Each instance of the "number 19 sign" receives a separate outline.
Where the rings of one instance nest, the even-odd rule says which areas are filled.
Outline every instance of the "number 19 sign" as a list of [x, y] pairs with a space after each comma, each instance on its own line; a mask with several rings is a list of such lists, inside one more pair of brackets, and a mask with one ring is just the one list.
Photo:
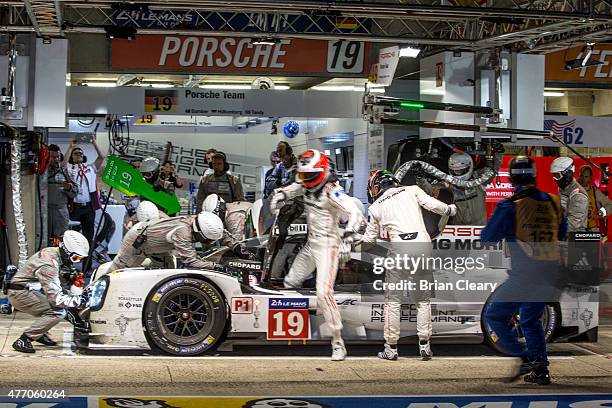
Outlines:
[[267, 340], [305, 340], [310, 338], [310, 324], [308, 307], [309, 303], [308, 299], [302, 298], [271, 298], [269, 302]]

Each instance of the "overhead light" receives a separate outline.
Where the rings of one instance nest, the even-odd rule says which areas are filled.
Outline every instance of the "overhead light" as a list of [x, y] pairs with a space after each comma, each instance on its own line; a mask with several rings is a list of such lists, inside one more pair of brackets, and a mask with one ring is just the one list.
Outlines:
[[325, 155], [330, 156], [331, 153], [329, 149], [325, 149], [324, 151]]
[[290, 88], [290, 86], [286, 85], [275, 85], [274, 90], [289, 90]]
[[[363, 92], [364, 90], [363, 86], [345, 85], [319, 85], [309, 88], [309, 90], [322, 91], [348, 91]], [[386, 88], [382, 87], [373, 87], [368, 89], [372, 93], [384, 93]]]
[[572, 60], [565, 61], [565, 70], [581, 69], [587, 67], [601, 65], [605, 64], [602, 61], [590, 60], [591, 55], [592, 57], [593, 50], [595, 43], [587, 42], [581, 51], [579, 55], [583, 55], [583, 57]]
[[173, 84], [165, 83], [152, 83], [149, 85], [153, 88], [171, 88], [175, 86]]
[[425, 89], [420, 91], [420, 94], [423, 95], [440, 96], [444, 96], [445, 94], [446, 93], [442, 90], [432, 89]]
[[80, 84], [84, 86], [95, 87], [115, 87], [117, 86], [115, 82], [92, 82], [88, 81], [87, 82], [83, 82]]
[[104, 27], [107, 37], [111, 39], [126, 39], [131, 40], [136, 39], [137, 29], [133, 27], [113, 26], [106, 26]]
[[[354, 91], [355, 87], [352, 85], [317, 85], [319, 86], [314, 86], [310, 88], [311, 90], [322, 91]], [[364, 89], [360, 88], [358, 89], [361, 91]]]
[[341, 148], [336, 148], [335, 150], [335, 154], [338, 155], [342, 154], [342, 152]]
[[274, 45], [278, 43], [279, 43], [279, 39], [275, 38], [254, 38], [252, 39], [251, 40], [251, 44], [254, 45]]
[[203, 85], [199, 85], [200, 88], [207, 89], [215, 89], [236, 90], [248, 90], [252, 89], [251, 85], [241, 84], [205, 84]]
[[543, 96], [548, 97], [561, 97], [565, 96], [565, 94], [564, 92], [550, 91], [544, 91], [543, 94]]
[[399, 52], [399, 56], [402, 57], [416, 58], [419, 54], [421, 50], [419, 48], [411, 46], [406, 46], [408, 47], [404, 47], [400, 48]]

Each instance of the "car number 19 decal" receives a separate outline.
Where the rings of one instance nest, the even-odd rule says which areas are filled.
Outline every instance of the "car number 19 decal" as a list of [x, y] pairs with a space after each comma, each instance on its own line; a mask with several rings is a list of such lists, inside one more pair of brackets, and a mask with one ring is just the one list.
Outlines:
[[310, 338], [310, 324], [308, 306], [308, 299], [300, 298], [271, 298], [269, 301], [267, 340], [305, 340]]

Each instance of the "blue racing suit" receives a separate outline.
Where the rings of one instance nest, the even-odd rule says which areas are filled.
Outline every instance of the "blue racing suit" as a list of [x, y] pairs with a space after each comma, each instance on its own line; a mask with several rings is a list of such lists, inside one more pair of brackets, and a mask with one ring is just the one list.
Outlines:
[[[533, 187], [519, 187], [513, 196], [499, 202], [490, 220], [481, 233], [481, 242], [486, 243], [494, 243], [506, 239], [506, 249], [509, 250], [512, 265], [508, 278], [492, 295], [485, 313], [486, 321], [494, 332], [501, 347], [509, 354], [529, 360], [547, 363], [546, 345], [544, 331], [540, 320], [547, 302], [555, 301], [561, 287], [559, 241], [565, 238], [567, 230], [567, 222], [563, 215], [558, 197], [540, 191]], [[520, 317], [520, 325], [527, 344], [522, 346], [513, 327], [512, 317], [517, 313]]]

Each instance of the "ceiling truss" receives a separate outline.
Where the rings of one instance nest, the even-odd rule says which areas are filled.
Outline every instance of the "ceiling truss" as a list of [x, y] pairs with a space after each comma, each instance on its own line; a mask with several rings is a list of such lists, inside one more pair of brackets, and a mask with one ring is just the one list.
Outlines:
[[179, 1], [157, 0], [123, 3], [123, 12], [116, 2], [101, 0], [26, 0], [22, 1], [4, 1], [0, 7], [0, 31], [17, 32], [35, 32], [40, 36], [56, 37], [75, 32], [104, 33], [104, 26], [128, 26], [136, 28], [140, 34], [163, 33], [197, 35], [267, 36], [281, 38], [302, 38], [343, 39], [387, 43], [411, 43], [430, 46], [430, 50], [444, 48], [473, 50], [504, 47], [523, 52], [547, 53], [586, 41], [605, 41], [612, 37], [612, 0], [443, 0], [331, 1], [276, 1], [272, 0], [234, 1], [205, 0]]

